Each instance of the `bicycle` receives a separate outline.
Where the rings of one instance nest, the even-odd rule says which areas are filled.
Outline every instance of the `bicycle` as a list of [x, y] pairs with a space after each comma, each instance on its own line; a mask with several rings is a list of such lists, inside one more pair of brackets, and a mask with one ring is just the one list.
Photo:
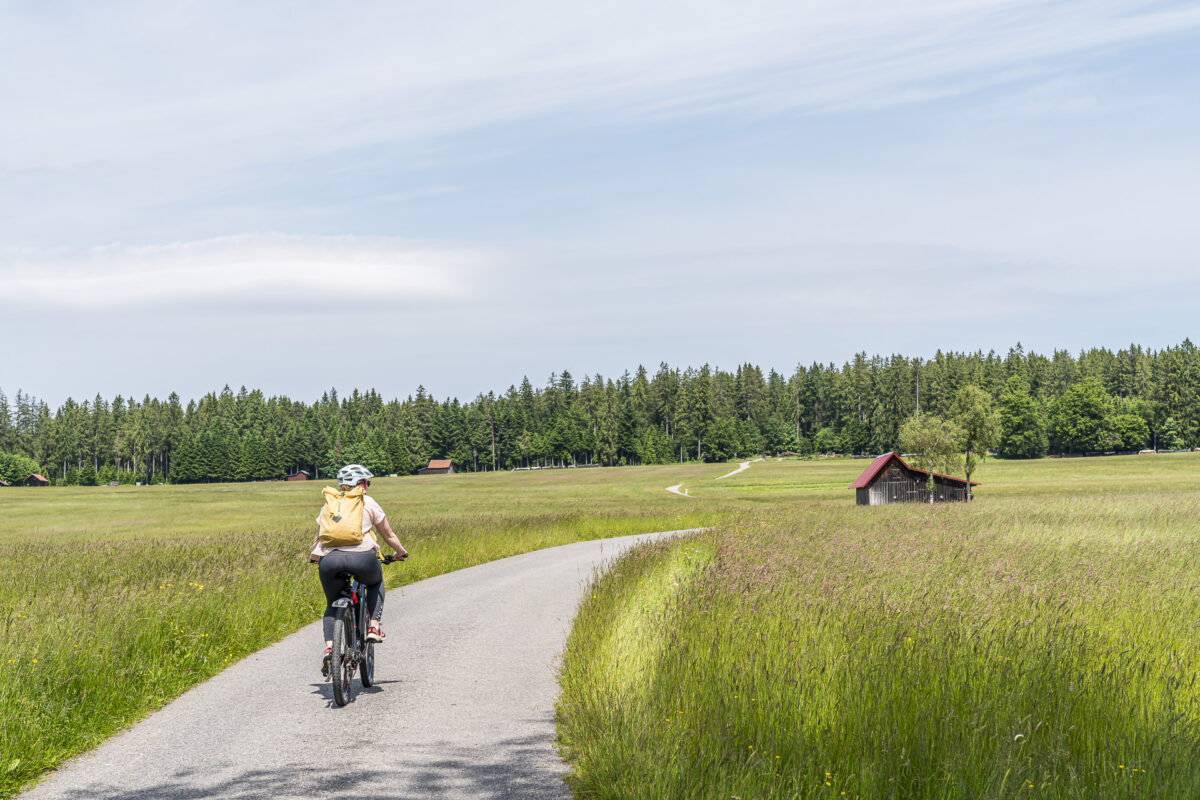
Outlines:
[[[353, 677], [357, 671], [363, 688], [370, 688], [374, 682], [374, 668], [375, 664], [374, 643], [367, 640], [364, 633], [368, 627], [368, 614], [361, 583], [346, 573], [342, 596], [333, 602], [333, 607], [339, 610], [333, 633], [329, 677], [332, 681], [333, 695], [336, 705], [343, 706], [351, 699]], [[407, 555], [398, 557], [393, 553], [380, 558], [384, 565], [407, 559]]]

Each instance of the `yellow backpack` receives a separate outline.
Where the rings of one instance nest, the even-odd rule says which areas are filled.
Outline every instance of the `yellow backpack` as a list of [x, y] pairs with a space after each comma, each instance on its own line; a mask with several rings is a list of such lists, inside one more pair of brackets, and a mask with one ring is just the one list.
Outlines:
[[325, 504], [320, 514], [319, 523], [319, 540], [325, 547], [344, 547], [359, 545], [365, 536], [362, 527], [365, 489], [361, 484], [345, 492], [341, 492], [332, 487], [325, 487], [322, 491]]

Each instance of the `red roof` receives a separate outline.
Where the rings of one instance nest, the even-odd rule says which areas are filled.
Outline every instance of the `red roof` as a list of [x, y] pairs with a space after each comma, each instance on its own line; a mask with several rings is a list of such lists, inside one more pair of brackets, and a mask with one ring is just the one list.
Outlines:
[[[857, 489], [866, 488], [875, 477], [893, 459], [897, 460], [906, 470], [922, 475], [929, 475], [927, 471], [917, 469], [910, 466], [895, 452], [890, 452], [879, 456], [862, 472], [849, 488]], [[936, 477], [966, 485], [966, 480], [934, 473]], [[971, 482], [971, 486], [978, 486], [978, 482]]]
[[427, 469], [446, 469], [451, 467], [452, 460], [448, 459], [432, 459], [429, 463]]

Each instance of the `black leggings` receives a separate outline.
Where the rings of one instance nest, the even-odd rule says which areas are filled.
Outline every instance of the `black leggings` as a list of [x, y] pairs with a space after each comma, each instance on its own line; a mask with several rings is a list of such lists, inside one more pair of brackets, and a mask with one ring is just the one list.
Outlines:
[[321, 558], [319, 565], [319, 577], [327, 602], [323, 620], [325, 641], [331, 641], [337, 616], [332, 603], [342, 596], [346, 573], [361, 581], [366, 590], [366, 601], [369, 619], [381, 620], [385, 591], [381, 564], [375, 551], [353, 552], [334, 550]]

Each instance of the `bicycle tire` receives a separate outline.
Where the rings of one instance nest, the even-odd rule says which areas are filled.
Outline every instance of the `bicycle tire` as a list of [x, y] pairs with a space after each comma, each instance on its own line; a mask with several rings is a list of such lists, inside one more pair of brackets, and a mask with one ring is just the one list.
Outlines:
[[353, 644], [351, 610], [344, 608], [334, 626], [331, 668], [333, 699], [337, 706], [345, 706], [351, 697], [351, 687], [353, 675]]
[[363, 660], [360, 671], [360, 680], [364, 688], [369, 688], [374, 684], [375, 646], [373, 642], [366, 642]]

